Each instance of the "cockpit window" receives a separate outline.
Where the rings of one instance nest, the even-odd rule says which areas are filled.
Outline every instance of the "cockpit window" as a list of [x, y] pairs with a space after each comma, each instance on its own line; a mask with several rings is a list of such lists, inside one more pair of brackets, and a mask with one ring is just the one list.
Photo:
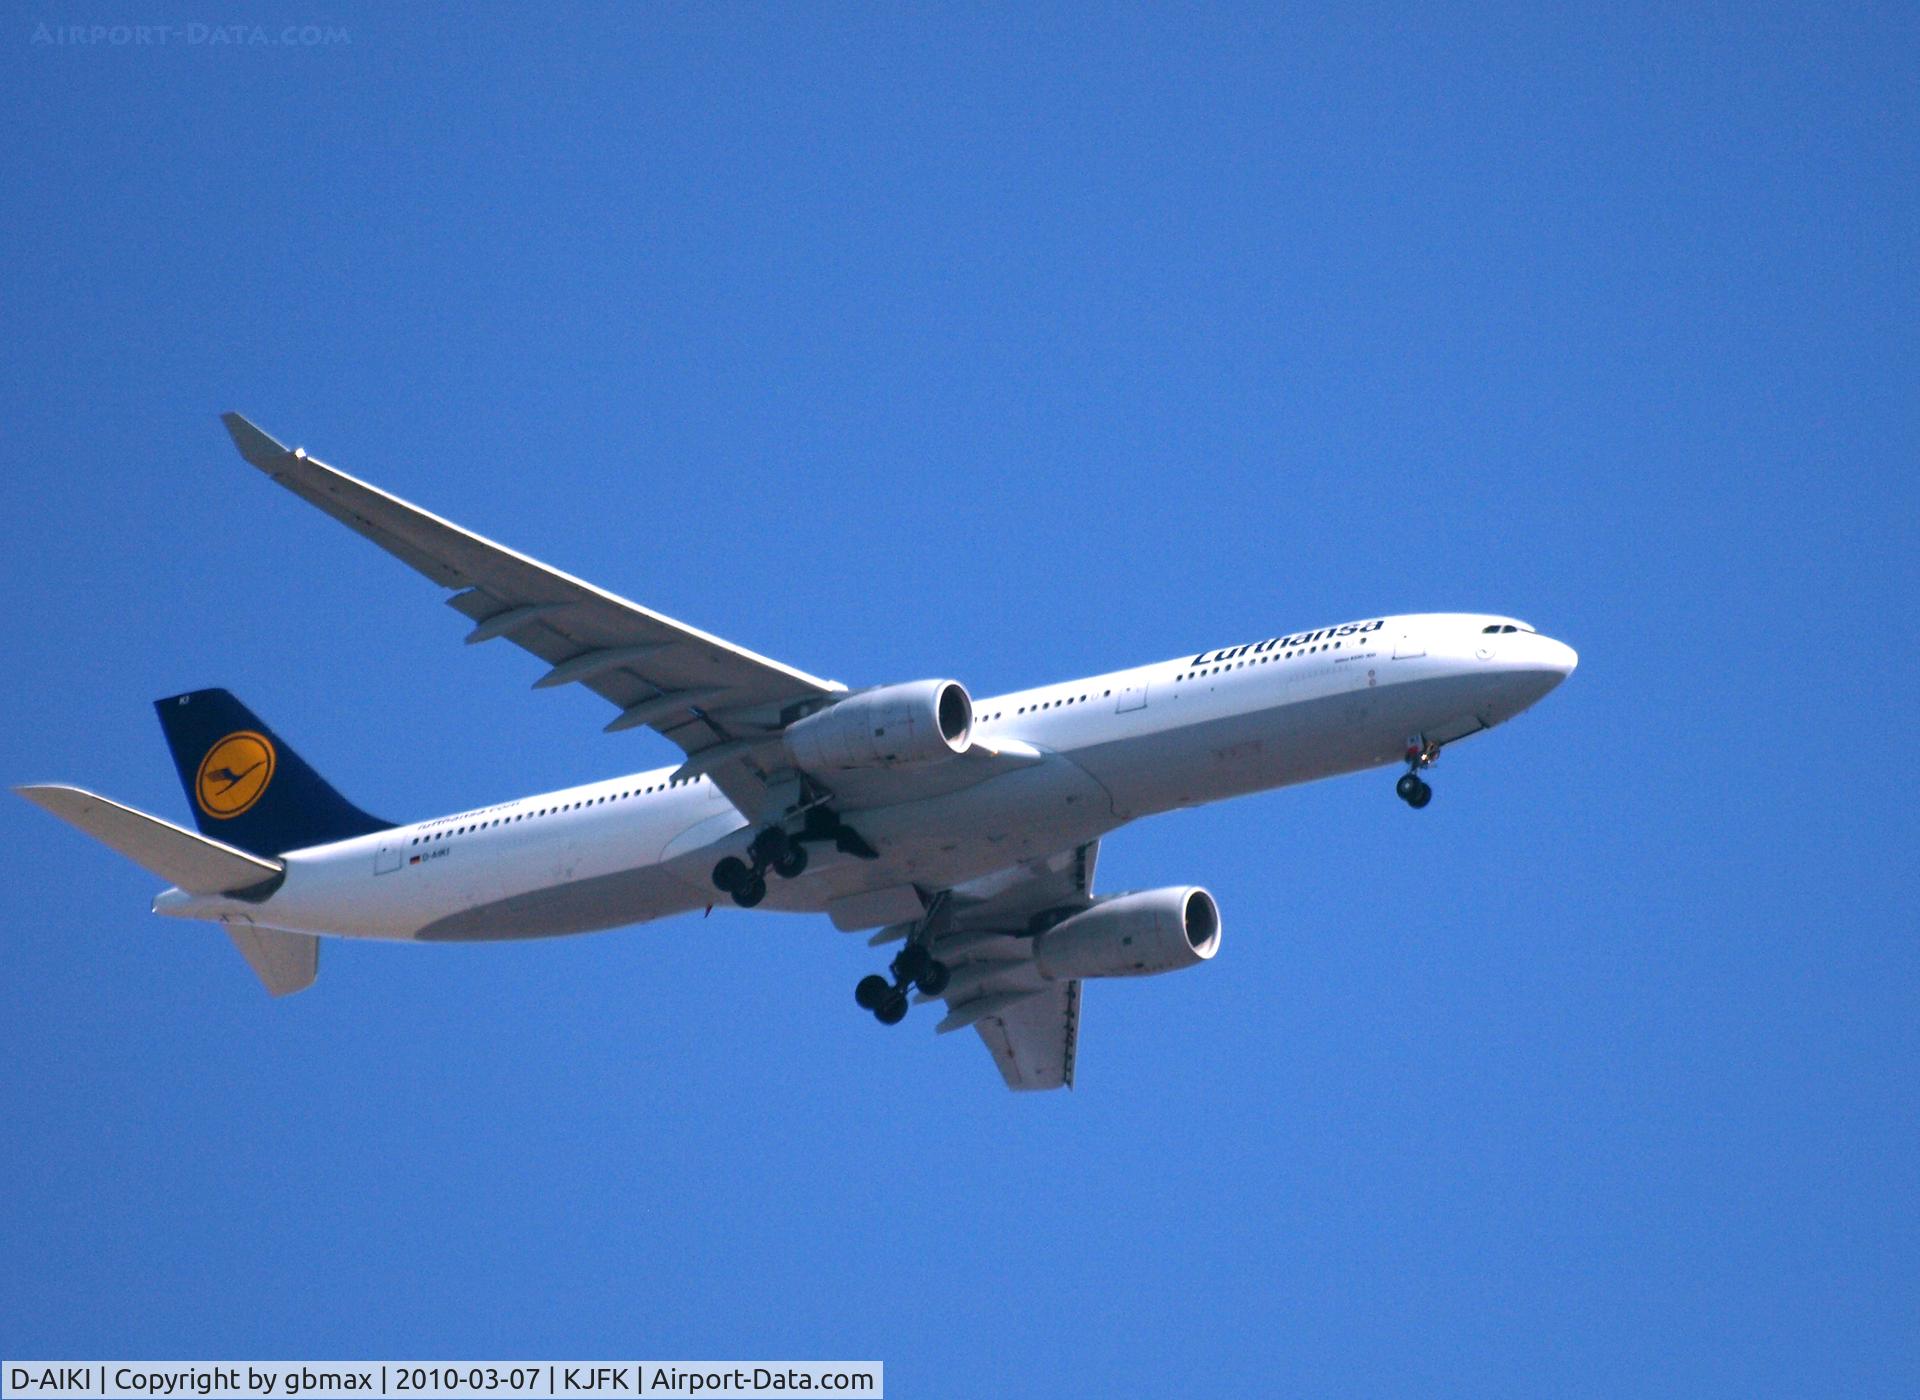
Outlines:
[[1533, 628], [1512, 624], [1490, 624], [1482, 628], [1483, 634], [1509, 634], [1521, 631], [1532, 632]]

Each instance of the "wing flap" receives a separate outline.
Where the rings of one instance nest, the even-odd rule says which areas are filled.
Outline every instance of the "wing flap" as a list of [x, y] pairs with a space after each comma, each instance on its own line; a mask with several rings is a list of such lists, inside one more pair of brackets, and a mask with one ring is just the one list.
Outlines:
[[1038, 1091], [1072, 1086], [1080, 1016], [1081, 982], [1075, 981], [1051, 985], [975, 1022], [975, 1028], [990, 1051], [1008, 1087], [1017, 1091]]
[[[923, 929], [933, 956], [949, 968], [949, 981], [942, 994], [949, 1010], [936, 1029], [943, 1033], [972, 1026], [988, 1049], [1009, 1088], [1022, 1091], [1071, 1087], [1074, 1079], [1082, 992], [1080, 981], [1058, 982], [1043, 978], [1032, 957], [1032, 931], [1036, 917], [1081, 908], [1089, 902], [1098, 853], [1097, 840], [944, 891], [929, 915], [932, 925]], [[894, 937], [900, 925], [877, 934], [875, 942]]]

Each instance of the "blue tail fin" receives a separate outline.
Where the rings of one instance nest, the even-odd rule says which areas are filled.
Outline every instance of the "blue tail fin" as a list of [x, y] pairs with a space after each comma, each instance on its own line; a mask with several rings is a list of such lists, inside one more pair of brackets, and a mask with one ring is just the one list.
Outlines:
[[345, 799], [243, 704], [225, 689], [208, 689], [155, 701], [155, 707], [200, 832], [260, 856], [276, 856], [286, 851], [389, 829], [393, 824], [371, 816]]

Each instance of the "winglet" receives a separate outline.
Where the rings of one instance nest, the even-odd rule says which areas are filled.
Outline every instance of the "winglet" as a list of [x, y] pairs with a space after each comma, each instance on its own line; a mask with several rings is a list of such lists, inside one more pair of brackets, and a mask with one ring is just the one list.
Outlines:
[[221, 415], [222, 420], [240, 453], [248, 462], [264, 470], [274, 466], [290, 452], [287, 447], [271, 437], [239, 413], [228, 412]]

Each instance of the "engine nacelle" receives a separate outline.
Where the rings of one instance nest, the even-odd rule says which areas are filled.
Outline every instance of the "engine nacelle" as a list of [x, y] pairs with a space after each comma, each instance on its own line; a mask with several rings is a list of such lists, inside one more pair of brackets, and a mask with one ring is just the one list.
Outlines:
[[1181, 969], [1211, 959], [1218, 950], [1221, 925], [1219, 909], [1211, 894], [1199, 886], [1165, 888], [1110, 897], [1048, 929], [1036, 938], [1035, 959], [1043, 976], [1057, 980], [1151, 975]]
[[968, 751], [974, 712], [969, 694], [957, 681], [929, 680], [879, 688], [852, 696], [790, 725], [783, 734], [788, 754], [798, 768], [812, 772], [913, 766], [945, 761]]

